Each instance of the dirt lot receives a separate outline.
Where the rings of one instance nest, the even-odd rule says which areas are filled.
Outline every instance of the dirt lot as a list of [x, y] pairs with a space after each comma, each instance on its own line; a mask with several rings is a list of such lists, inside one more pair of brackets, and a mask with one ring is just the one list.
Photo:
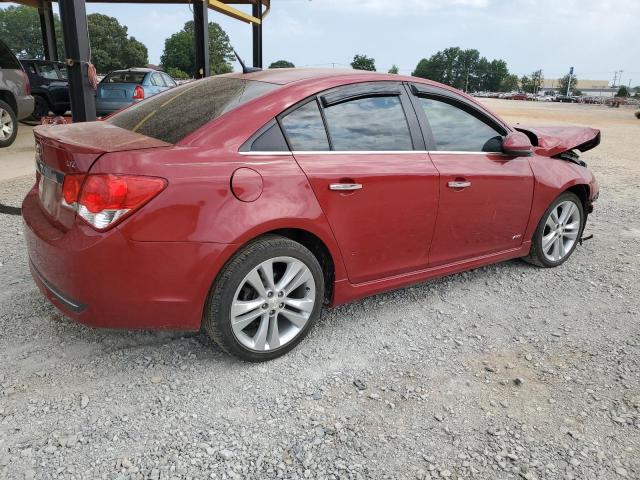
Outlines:
[[[64, 318], [42, 298], [29, 277], [19, 216], [0, 215], [0, 420], [0, 478], [166, 479], [171, 478], [368, 478], [595, 479], [640, 478], [640, 164], [640, 123], [629, 110], [593, 106], [490, 101], [490, 106], [510, 121], [534, 124], [578, 123], [603, 129], [603, 145], [583, 156], [599, 178], [602, 192], [586, 231], [596, 237], [577, 250], [571, 260], [557, 269], [541, 270], [516, 260], [372, 298], [324, 313], [317, 327], [293, 353], [267, 364], [251, 365], [231, 360], [201, 334], [99, 331], [80, 326]], [[30, 178], [0, 182], [0, 202], [16, 205], [32, 182]]]

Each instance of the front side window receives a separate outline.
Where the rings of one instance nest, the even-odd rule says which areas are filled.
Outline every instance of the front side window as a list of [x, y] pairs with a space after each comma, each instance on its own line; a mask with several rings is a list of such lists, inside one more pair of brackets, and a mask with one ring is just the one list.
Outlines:
[[157, 73], [153, 73], [151, 79], [151, 84], [155, 86], [165, 86], [164, 80], [163, 79], [161, 75]]
[[334, 150], [341, 151], [399, 151], [412, 150], [413, 146], [409, 129], [402, 104], [399, 96], [361, 98], [330, 106], [325, 109], [325, 114], [328, 128]]
[[297, 151], [326, 151], [330, 149], [324, 125], [317, 102], [313, 100], [298, 108], [281, 119], [281, 122], [290, 144], [292, 150]]
[[177, 85], [175, 81], [172, 78], [165, 74], [162, 74], [162, 76], [167, 87], [174, 87]]
[[501, 143], [501, 134], [493, 128], [472, 114], [451, 104], [437, 100], [421, 97], [419, 101], [425, 112], [433, 134], [437, 151], [444, 151], [499, 152]]
[[38, 67], [40, 74], [43, 78], [57, 80], [58, 78], [58, 73], [54, 65], [44, 64], [40, 64]]

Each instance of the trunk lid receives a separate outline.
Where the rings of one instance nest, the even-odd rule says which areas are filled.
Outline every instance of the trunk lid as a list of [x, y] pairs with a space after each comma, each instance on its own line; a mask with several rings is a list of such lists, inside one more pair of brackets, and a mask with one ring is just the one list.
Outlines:
[[589, 127], [565, 126], [553, 126], [533, 127], [516, 125], [515, 129], [528, 135], [534, 147], [536, 147], [536, 153], [552, 157], [574, 149], [584, 152], [594, 148], [600, 144], [600, 131]]
[[34, 129], [36, 144], [36, 160], [38, 191], [41, 206], [49, 218], [59, 227], [69, 229], [75, 221], [75, 209], [65, 203], [63, 199], [63, 184], [66, 175], [87, 173], [96, 160], [104, 153], [171, 146], [171, 144], [124, 129], [117, 127], [106, 122], [89, 122], [69, 125], [42, 125]]

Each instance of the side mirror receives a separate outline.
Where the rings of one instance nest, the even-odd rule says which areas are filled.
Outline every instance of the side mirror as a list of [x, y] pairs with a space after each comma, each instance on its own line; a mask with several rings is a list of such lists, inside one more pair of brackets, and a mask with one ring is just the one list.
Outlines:
[[526, 134], [516, 131], [508, 134], [504, 139], [502, 143], [502, 152], [507, 155], [520, 156], [531, 156], [533, 153], [533, 147], [529, 138]]

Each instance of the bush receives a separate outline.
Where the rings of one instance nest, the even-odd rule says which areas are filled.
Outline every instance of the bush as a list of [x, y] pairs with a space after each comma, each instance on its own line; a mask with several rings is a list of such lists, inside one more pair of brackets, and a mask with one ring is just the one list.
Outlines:
[[185, 72], [175, 67], [169, 67], [166, 73], [174, 79], [177, 80], [184, 80], [192, 78]]

